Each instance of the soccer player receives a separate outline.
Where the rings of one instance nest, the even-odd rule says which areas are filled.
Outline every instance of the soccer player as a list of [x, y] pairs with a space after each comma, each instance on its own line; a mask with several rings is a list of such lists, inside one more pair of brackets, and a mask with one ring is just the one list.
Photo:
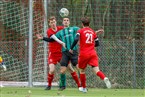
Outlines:
[[[62, 49], [61, 43], [63, 46], [63, 42], [62, 42], [58, 40], [57, 41], [57, 42], [53, 40], [48, 41], [50, 40], [49, 39], [45, 37], [41, 36], [43, 35], [38, 34], [36, 35], [38, 39], [43, 39], [45, 41], [50, 42], [49, 45], [48, 59], [49, 65], [48, 81], [48, 85], [45, 90], [49, 90], [51, 89], [51, 85], [54, 77], [55, 65], [58, 63], [56, 62], [60, 62], [62, 56], [61, 47]], [[47, 31], [47, 35], [49, 38], [55, 34], [59, 31], [65, 27], [61, 26], [56, 26], [56, 20], [54, 16], [50, 18], [49, 21], [49, 25], [50, 27]], [[69, 71], [70, 71], [73, 78], [76, 82], [78, 85], [79, 87], [80, 85], [80, 81], [79, 81], [77, 73], [75, 71], [69, 63]], [[59, 78], [61, 79], [60, 82], [61, 82], [65, 81], [66, 79], [65, 75], [64, 75]], [[61, 81], [62, 79], [63, 81]], [[58, 42], [60, 43], [57, 43]]]
[[3, 59], [0, 55], [0, 68], [2, 68], [5, 72], [7, 69], [7, 68], [4, 63], [3, 60]]
[[85, 70], [87, 66], [88, 63], [91, 67], [92, 65], [93, 70], [97, 76], [99, 76], [106, 84], [107, 88], [111, 88], [111, 84], [109, 80], [102, 71], [99, 70], [99, 63], [98, 56], [96, 52], [95, 47], [99, 45], [98, 39], [96, 34], [94, 30], [93, 30], [89, 27], [90, 21], [88, 17], [85, 17], [81, 19], [83, 28], [79, 30], [78, 31], [75, 39], [69, 51], [71, 52], [69, 53], [73, 53], [73, 50], [79, 39], [80, 41], [80, 48], [79, 52], [80, 51], [78, 63], [78, 67], [80, 70], [80, 79], [82, 86], [83, 87], [82, 92], [87, 92], [86, 85], [86, 77]]
[[[3, 71], [6, 71], [7, 69], [7, 68], [4, 64], [3, 59], [0, 55], [0, 72], [2, 68]], [[2, 81], [0, 85], [1, 88], [5, 86], [2, 85]]]
[[[64, 90], [66, 87], [66, 79], [64, 79], [62, 78], [65, 78], [65, 73], [68, 66], [68, 63], [71, 62], [73, 66], [76, 66], [78, 63], [78, 54], [77, 49], [78, 51], [78, 46], [76, 45], [73, 49], [74, 53], [73, 54], [69, 53], [69, 48], [70, 50], [71, 45], [73, 42], [77, 32], [79, 29], [79, 27], [73, 26], [74, 27], [69, 27], [70, 23], [70, 22], [69, 18], [65, 17], [64, 19], [63, 17], [63, 24], [65, 28], [56, 33], [56, 34], [51, 36], [52, 39], [56, 40], [56, 41], [60, 39], [61, 41], [65, 43], [66, 48], [62, 47], [62, 58], [60, 62], [61, 66], [60, 71], [61, 74], [60, 75], [62, 79], [60, 79], [61, 80], [60, 83], [60, 90]], [[81, 86], [79, 82], [79, 79], [75, 80], [78, 86], [79, 90], [81, 89]], [[75, 76], [78, 76], [76, 75], [78, 74], [74, 73]]]

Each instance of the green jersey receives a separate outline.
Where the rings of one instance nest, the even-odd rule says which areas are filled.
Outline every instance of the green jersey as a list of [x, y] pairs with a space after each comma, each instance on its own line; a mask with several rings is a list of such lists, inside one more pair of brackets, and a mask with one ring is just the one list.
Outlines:
[[[68, 51], [70, 49], [73, 42], [76, 36], [76, 34], [79, 29], [80, 28], [75, 26], [73, 27], [68, 27], [61, 30], [55, 34], [57, 38], [58, 38], [66, 44], [66, 47]], [[78, 49], [78, 45], [76, 45], [73, 49], [73, 50], [77, 50]], [[66, 51], [66, 49], [64, 48], [62, 48], [62, 51]]]

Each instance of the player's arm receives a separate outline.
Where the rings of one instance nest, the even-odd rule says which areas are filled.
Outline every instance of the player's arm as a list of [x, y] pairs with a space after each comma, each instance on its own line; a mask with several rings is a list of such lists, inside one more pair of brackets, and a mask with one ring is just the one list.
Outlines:
[[99, 38], [97, 37], [95, 40], [95, 47], [96, 47], [100, 46], [99, 42]]
[[50, 38], [51, 38], [57, 42], [61, 44], [64, 43], [53, 34]]
[[46, 37], [44, 37], [40, 34], [36, 34], [37, 39], [46, 41], [47, 42], [51, 42], [56, 41], [54, 39]]
[[104, 33], [104, 29], [100, 29], [96, 31], [95, 31], [97, 35], [100, 34]]
[[60, 44], [65, 48], [66, 48], [65, 43], [63, 42], [59, 39], [53, 34], [50, 38], [54, 39], [54, 40]]
[[80, 39], [80, 35], [81, 34], [77, 33], [73, 43], [71, 46], [70, 51], [69, 49], [70, 53], [72, 53], [72, 50], [79, 40]]
[[47, 42], [51, 42], [55, 41], [53, 38], [43, 37], [42, 41], [43, 40]]

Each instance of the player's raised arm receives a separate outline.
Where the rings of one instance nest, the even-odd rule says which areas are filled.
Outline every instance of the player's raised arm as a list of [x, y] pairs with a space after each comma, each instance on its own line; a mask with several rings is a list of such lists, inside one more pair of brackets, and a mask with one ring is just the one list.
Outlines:
[[100, 45], [98, 36], [95, 40], [95, 47], [101, 46]]
[[[104, 29], [100, 29], [94, 32], [97, 34], [98, 35], [104, 33]], [[96, 47], [100, 46], [99, 42], [99, 38], [97, 37], [95, 40], [95, 47]]]
[[100, 29], [96, 31], [95, 31], [97, 35], [100, 34], [104, 33], [104, 29]]

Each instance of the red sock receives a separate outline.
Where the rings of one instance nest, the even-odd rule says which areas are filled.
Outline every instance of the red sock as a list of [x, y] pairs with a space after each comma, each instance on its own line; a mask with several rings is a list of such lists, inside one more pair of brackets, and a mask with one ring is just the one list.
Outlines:
[[84, 74], [80, 74], [80, 78], [81, 82], [83, 88], [86, 88], [86, 75]]
[[76, 72], [72, 72], [74, 73], [71, 73], [73, 79], [74, 79], [78, 86], [79, 88], [81, 86], [78, 76]]
[[103, 72], [100, 71], [96, 73], [97, 77], [98, 75], [103, 81], [105, 77], [106, 77]]
[[53, 82], [54, 74], [49, 74], [48, 72], [48, 86], [51, 86], [52, 80]]

